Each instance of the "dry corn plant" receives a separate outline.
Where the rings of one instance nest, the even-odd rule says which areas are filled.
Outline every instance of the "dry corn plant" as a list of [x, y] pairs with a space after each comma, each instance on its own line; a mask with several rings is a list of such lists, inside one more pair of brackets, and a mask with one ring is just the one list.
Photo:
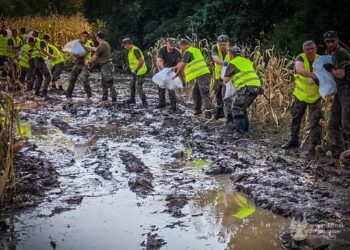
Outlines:
[[68, 42], [75, 39], [80, 38], [81, 32], [85, 30], [90, 32], [92, 29], [90, 25], [86, 19], [81, 15], [66, 16], [58, 15], [54, 14], [49, 16], [28, 16], [12, 18], [5, 18], [3, 24], [7, 27], [11, 29], [19, 29], [25, 26], [28, 32], [35, 30], [39, 30], [41, 36], [46, 33], [50, 35], [54, 44], [62, 46]]

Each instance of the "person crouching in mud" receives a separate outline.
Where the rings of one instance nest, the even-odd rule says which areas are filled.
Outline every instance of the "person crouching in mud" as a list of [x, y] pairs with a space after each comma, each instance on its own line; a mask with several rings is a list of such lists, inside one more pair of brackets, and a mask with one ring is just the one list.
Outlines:
[[232, 80], [232, 83], [237, 90], [237, 93], [234, 99], [232, 111], [233, 115], [233, 123], [234, 127], [233, 132], [233, 137], [237, 139], [241, 138], [244, 133], [248, 131], [249, 126], [249, 122], [248, 118], [247, 109], [253, 102], [258, 95], [263, 93], [262, 83], [253, 67], [253, 63], [249, 60], [239, 55], [240, 49], [236, 46], [229, 49], [230, 57], [231, 60], [229, 61], [224, 77], [224, 82], [225, 84]]

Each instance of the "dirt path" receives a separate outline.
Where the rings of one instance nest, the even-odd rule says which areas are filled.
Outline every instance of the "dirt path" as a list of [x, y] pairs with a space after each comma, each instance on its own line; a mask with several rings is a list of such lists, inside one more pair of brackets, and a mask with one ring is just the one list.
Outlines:
[[[297, 152], [288, 153], [278, 148], [275, 136], [266, 134], [251, 138], [259, 132], [253, 129], [246, 138], [235, 141], [225, 134], [223, 121], [206, 123], [194, 117], [189, 104], [182, 102], [176, 115], [166, 110], [156, 110], [157, 93], [150, 83], [146, 84], [150, 107], [144, 108], [139, 105], [123, 105], [122, 101], [127, 98], [127, 78], [122, 76], [117, 78], [119, 97], [118, 104], [114, 106], [102, 106], [98, 104], [101, 93], [100, 85], [96, 84], [92, 103], [88, 103], [82, 98], [84, 94], [81, 87], [77, 88], [74, 103], [68, 105], [62, 96], [53, 93], [49, 102], [20, 99], [21, 117], [32, 124], [32, 137], [16, 157], [19, 184], [11, 202], [1, 208], [0, 226], [1, 246], [9, 248], [15, 246], [20, 249], [116, 249], [171, 249], [279, 249], [283, 246], [287, 249], [322, 247], [337, 249], [350, 247], [348, 190], [350, 182], [350, 170], [341, 170], [315, 162], [309, 162]], [[249, 206], [254, 207], [252, 214], [242, 219], [232, 216], [242, 209], [238, 200], [241, 195], [247, 197]], [[92, 74], [92, 81], [96, 83], [98, 75]]]

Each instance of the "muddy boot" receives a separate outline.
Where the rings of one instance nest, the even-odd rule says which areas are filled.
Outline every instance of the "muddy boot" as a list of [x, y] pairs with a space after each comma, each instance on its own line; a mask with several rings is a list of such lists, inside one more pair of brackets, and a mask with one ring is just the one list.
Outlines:
[[234, 128], [233, 119], [233, 115], [231, 114], [227, 114], [227, 119], [225, 123], [226, 132], [231, 133], [232, 133], [232, 132]]
[[206, 111], [205, 109], [202, 115], [203, 117], [207, 119], [211, 119], [212, 117], [212, 111], [208, 109]]
[[221, 108], [217, 107], [216, 110], [215, 114], [214, 119], [217, 120], [221, 118], [224, 118], [225, 117], [223, 108]]
[[307, 153], [306, 154], [307, 159], [314, 159], [316, 156], [316, 146], [310, 145], [310, 147]]
[[129, 104], [135, 104], [136, 103], [135, 98], [130, 98], [124, 101], [126, 102], [124, 103]]
[[244, 116], [240, 115], [235, 115], [233, 118], [233, 126], [234, 124], [233, 137], [235, 139], [239, 139], [243, 136], [244, 132], [245, 124], [245, 120]]
[[244, 131], [247, 132], [249, 131], [249, 120], [247, 112], [244, 113], [244, 118], [245, 122]]
[[40, 89], [35, 89], [35, 96], [40, 96]]
[[56, 92], [57, 90], [57, 86], [54, 84], [53, 84], [50, 89], [51, 92]]
[[177, 111], [176, 105], [171, 105], [170, 107], [170, 111], [175, 112]]
[[117, 103], [117, 99], [116, 98], [112, 98], [112, 104], [116, 104]]
[[156, 107], [158, 109], [160, 109], [165, 108], [165, 104], [163, 104], [159, 103]]
[[203, 112], [199, 109], [197, 110], [195, 110], [194, 115], [201, 115], [202, 113]]
[[299, 147], [300, 144], [297, 138], [292, 138], [289, 142], [281, 146], [282, 149], [286, 149], [295, 148]]
[[44, 88], [42, 92], [42, 96], [44, 100], [47, 100], [48, 99], [48, 95], [47, 92], [48, 92], [47, 88]]
[[148, 102], [145, 100], [142, 101], [142, 106], [146, 108], [147, 106], [148, 108]]

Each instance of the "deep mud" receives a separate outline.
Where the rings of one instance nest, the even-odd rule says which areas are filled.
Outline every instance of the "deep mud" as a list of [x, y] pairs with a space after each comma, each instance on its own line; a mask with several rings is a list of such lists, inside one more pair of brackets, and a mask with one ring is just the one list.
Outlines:
[[[350, 170], [338, 168], [327, 159], [320, 161], [309, 161], [298, 151], [284, 151], [279, 149], [279, 135], [259, 131], [252, 122], [251, 131], [244, 139], [234, 141], [225, 131], [224, 121], [207, 121], [193, 115], [188, 98], [181, 96], [178, 110], [174, 115], [166, 108], [162, 110], [156, 109], [157, 99], [157, 89], [147, 81], [146, 88], [150, 106], [144, 109], [140, 104], [124, 106], [123, 102], [128, 96], [127, 77], [117, 77], [116, 84], [119, 94], [118, 104], [98, 104], [102, 91], [98, 84], [93, 84], [94, 94], [91, 103], [84, 100], [81, 86], [77, 86], [73, 103], [66, 103], [63, 96], [52, 93], [50, 100], [44, 102], [31, 98], [17, 98], [18, 105], [21, 109], [21, 118], [32, 123], [32, 136], [17, 155], [15, 160], [18, 183], [11, 199], [1, 209], [0, 223], [1, 247], [17, 246], [21, 249], [45, 249], [49, 248], [68, 249], [112, 249], [118, 242], [120, 249], [226, 249], [295, 249], [336, 249], [341, 246], [350, 247], [350, 213], [349, 200]], [[236, 190], [258, 207], [255, 213], [242, 220], [232, 216], [238, 209]], [[300, 226], [305, 224], [307, 229], [300, 233]], [[98, 82], [94, 73], [91, 79], [94, 83]], [[80, 236], [87, 238], [83, 243], [79, 241]], [[85, 228], [92, 230], [92, 235], [85, 232]], [[118, 232], [118, 238], [110, 232]]]

